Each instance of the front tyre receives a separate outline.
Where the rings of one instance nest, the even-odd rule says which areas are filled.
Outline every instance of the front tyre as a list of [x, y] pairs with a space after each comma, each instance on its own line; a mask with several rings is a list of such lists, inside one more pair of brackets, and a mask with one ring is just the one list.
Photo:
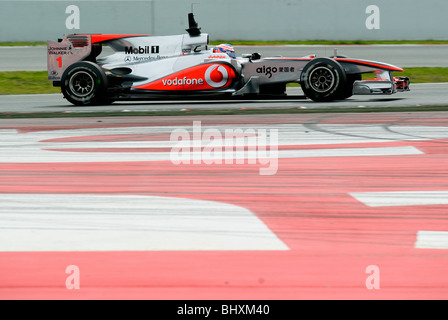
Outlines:
[[108, 86], [107, 77], [102, 69], [95, 63], [87, 61], [83, 61], [75, 63], [68, 68], [66, 70], [62, 76], [61, 83], [61, 89], [64, 96], [68, 101], [75, 105], [81, 106], [96, 105], [107, 103], [106, 94], [107, 84]]
[[345, 71], [338, 62], [329, 58], [317, 58], [308, 63], [302, 71], [300, 81], [302, 89], [306, 96], [316, 102], [326, 102], [336, 100], [344, 96], [344, 89], [347, 84], [347, 79]]
[[361, 74], [349, 74], [351, 75], [347, 75], [347, 82], [345, 86], [341, 92], [341, 94], [338, 98], [337, 100], [344, 100], [352, 96], [353, 94], [353, 89], [355, 81], [363, 80]]

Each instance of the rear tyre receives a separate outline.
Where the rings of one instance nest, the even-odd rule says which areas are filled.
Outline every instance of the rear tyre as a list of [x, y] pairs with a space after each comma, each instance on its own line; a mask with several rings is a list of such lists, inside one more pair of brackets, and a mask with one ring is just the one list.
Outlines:
[[95, 63], [87, 61], [81, 61], [83, 62], [78, 62], [70, 66], [64, 73], [61, 80], [61, 89], [65, 98], [73, 104], [81, 106], [107, 104], [106, 91], [108, 84], [107, 77], [102, 69]]
[[308, 63], [302, 71], [300, 80], [302, 89], [306, 96], [316, 102], [326, 102], [339, 99], [344, 96], [344, 88], [346, 88], [347, 80], [345, 71], [338, 62], [329, 58], [317, 58]]

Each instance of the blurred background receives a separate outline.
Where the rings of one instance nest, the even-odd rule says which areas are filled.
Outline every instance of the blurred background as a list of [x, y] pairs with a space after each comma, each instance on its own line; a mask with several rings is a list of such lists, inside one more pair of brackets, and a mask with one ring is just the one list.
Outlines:
[[344, 40], [348, 41], [367, 40], [448, 40], [448, 21], [447, 16], [448, 2], [444, 0], [337, 0], [201, 0], [138, 0], [42, 1], [0, 0], [0, 42], [24, 42], [54, 40], [64, 34], [75, 33], [112, 33], [166, 35], [183, 33], [188, 26], [187, 13], [194, 7], [195, 16], [203, 32], [210, 34], [211, 40], [297, 41], [314, 40]]

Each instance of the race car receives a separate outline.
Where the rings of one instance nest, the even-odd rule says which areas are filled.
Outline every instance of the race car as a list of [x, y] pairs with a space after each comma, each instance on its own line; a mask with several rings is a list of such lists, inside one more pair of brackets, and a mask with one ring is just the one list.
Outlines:
[[[212, 48], [209, 44], [209, 35], [201, 32], [192, 12], [188, 14], [189, 27], [186, 34], [169, 36], [160, 36], [117, 34], [70, 34], [57, 41], [47, 41], [47, 54], [48, 80], [53, 82], [54, 86], [60, 87], [65, 98], [74, 105], [98, 105], [111, 103], [118, 100], [153, 99], [219, 96], [223, 98], [262, 97], [272, 96], [279, 97], [286, 97], [286, 85], [290, 83], [299, 83], [304, 94], [308, 98], [318, 102], [322, 102], [345, 99], [353, 95], [388, 95], [409, 90], [409, 77], [394, 77], [392, 72], [403, 72], [401, 68], [385, 63], [338, 56], [336, 52], [333, 57], [318, 57], [314, 55], [294, 58], [278, 57], [269, 57], [263, 58], [257, 53], [244, 54], [236, 58], [234, 48], [229, 44], [223, 44]], [[364, 73], [376, 74], [373, 80], [361, 80]], [[100, 55], [106, 45], [113, 50], [107, 56]]]

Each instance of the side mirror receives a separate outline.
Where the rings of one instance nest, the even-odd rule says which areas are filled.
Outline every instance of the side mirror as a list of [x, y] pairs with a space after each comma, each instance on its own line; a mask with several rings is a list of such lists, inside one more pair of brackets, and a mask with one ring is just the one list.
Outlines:
[[259, 53], [252, 53], [251, 58], [251, 60], [257, 60], [261, 59], [261, 54]]
[[247, 58], [252, 62], [253, 60], [257, 60], [261, 59], [261, 54], [257, 53], [254, 53], [250, 54], [242, 54], [242, 58]]

